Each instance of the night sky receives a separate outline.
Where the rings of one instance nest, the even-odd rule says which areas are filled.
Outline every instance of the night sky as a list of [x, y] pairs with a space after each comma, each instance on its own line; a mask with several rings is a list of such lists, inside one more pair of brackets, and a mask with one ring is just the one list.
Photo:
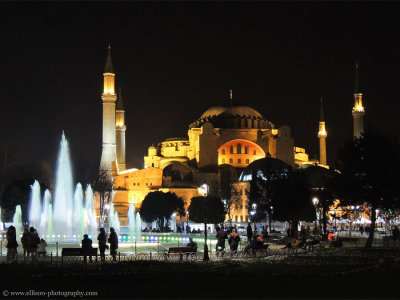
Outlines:
[[28, 3], [0, 3], [1, 59], [0, 85], [1, 89], [0, 142], [18, 143], [25, 151], [24, 159], [35, 161], [47, 160], [54, 167], [62, 129], [70, 140], [72, 158], [76, 169], [81, 166], [95, 173], [100, 161], [102, 125], [102, 76], [108, 43], [111, 43], [117, 85], [122, 87], [126, 113], [127, 135], [127, 166], [141, 168], [148, 147], [170, 137], [186, 136], [189, 124], [195, 120], [210, 106], [228, 103], [229, 89], [233, 89], [234, 101], [253, 107], [278, 127], [286, 124], [291, 127], [296, 146], [305, 147], [312, 158], [318, 153], [319, 98], [324, 98], [328, 137], [328, 164], [335, 160], [338, 148], [352, 136], [352, 114], [355, 62], [359, 62], [360, 89], [363, 93], [366, 112], [366, 121], [385, 131], [397, 134], [399, 130], [398, 116], [400, 112], [398, 101], [400, 54], [400, 3], [240, 3], [236, 2], [156, 3], [127, 2], [119, 3], [90, 2], [84, 3], [26, 2]]

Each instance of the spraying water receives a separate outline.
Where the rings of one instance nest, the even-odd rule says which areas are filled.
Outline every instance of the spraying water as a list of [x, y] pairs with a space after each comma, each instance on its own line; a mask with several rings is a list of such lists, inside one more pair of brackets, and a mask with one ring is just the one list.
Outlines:
[[141, 222], [141, 218], [139, 213], [136, 213], [135, 231], [135, 237], [137, 242], [140, 242], [141, 240], [141, 229], [142, 231], [141, 225], [142, 227]]
[[40, 187], [39, 182], [35, 180], [32, 186], [31, 186], [30, 207], [30, 211], [29, 216], [30, 226], [35, 228], [35, 229], [39, 230], [41, 214], [41, 202]]
[[85, 212], [86, 216], [85, 221], [85, 232], [86, 232], [93, 236], [97, 233], [97, 224], [95, 212], [94, 207], [94, 195], [92, 187], [88, 183], [86, 190], [85, 196], [86, 204]]
[[51, 196], [50, 191], [46, 189], [44, 193], [43, 200], [42, 211], [40, 221], [40, 228], [39, 235], [45, 236], [48, 231], [47, 228], [48, 228], [49, 220], [49, 214], [51, 214], [51, 205], [50, 200], [51, 202]]
[[68, 143], [63, 132], [60, 145], [59, 157], [56, 178], [56, 182], [54, 202], [53, 224], [53, 228], [55, 232], [63, 236], [64, 235], [70, 236], [72, 231], [72, 214], [73, 206], [72, 202], [73, 196], [73, 185], [71, 163]]
[[135, 236], [135, 208], [133, 204], [134, 203], [130, 203], [128, 211], [128, 227], [129, 231], [128, 240], [133, 241]]
[[0, 206], [0, 229], [1, 231], [4, 230], [4, 226], [1, 218], [1, 211], [2, 211]]
[[83, 236], [85, 227], [84, 220], [83, 198], [83, 193], [82, 184], [78, 183], [75, 190], [74, 197], [74, 203], [73, 226], [74, 232], [73, 232], [78, 238], [79, 239]]
[[22, 222], [22, 214], [21, 205], [17, 205], [15, 211], [15, 213], [13, 219], [13, 226], [15, 227], [16, 231], [16, 236], [18, 242], [20, 239], [21, 234], [23, 225]]
[[113, 226], [117, 234], [117, 236], [120, 232], [120, 223], [119, 219], [118, 212], [115, 211], [114, 216], [113, 223], [114, 221], [114, 226]]

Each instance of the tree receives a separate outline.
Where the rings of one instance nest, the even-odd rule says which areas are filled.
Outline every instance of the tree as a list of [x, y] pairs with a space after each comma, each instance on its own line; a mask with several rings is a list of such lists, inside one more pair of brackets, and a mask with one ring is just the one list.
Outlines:
[[104, 226], [105, 216], [105, 206], [112, 202], [113, 196], [113, 191], [114, 179], [110, 173], [105, 170], [100, 170], [97, 177], [93, 183], [93, 188], [95, 192], [97, 192], [99, 200], [99, 227]]
[[290, 177], [284, 179], [282, 178], [276, 180], [276, 184], [273, 191], [274, 203], [274, 218], [279, 221], [290, 221], [296, 234], [299, 221], [313, 221], [315, 218], [315, 209], [311, 200], [311, 195], [310, 188], [303, 170], [294, 170]]
[[236, 210], [240, 208], [241, 202], [242, 202], [241, 191], [239, 184], [237, 183], [238, 179], [237, 173], [235, 169], [231, 166], [227, 165], [220, 166], [220, 180], [219, 195], [221, 199], [223, 199], [225, 210], [227, 214], [228, 218], [230, 224], [232, 224], [232, 219]]
[[399, 146], [395, 137], [386, 135], [375, 129], [370, 128], [359, 137], [346, 143], [343, 148], [339, 151], [337, 168], [340, 172], [336, 177], [336, 192], [341, 202], [341, 205], [357, 205], [364, 202], [370, 209], [370, 215], [371, 219], [370, 232], [365, 247], [369, 249], [372, 245], [374, 234], [376, 219], [376, 209], [387, 210], [398, 206], [400, 197], [399, 189], [400, 171]]
[[223, 223], [226, 215], [226, 211], [223, 203], [220, 198], [211, 196], [203, 197], [205, 196], [197, 196], [192, 198], [188, 209], [191, 220], [197, 223], [204, 223], [205, 216], [204, 212], [205, 200], [207, 200], [207, 207], [206, 211], [207, 215], [207, 223], [216, 224]]
[[162, 232], [164, 231], [164, 220], [170, 220], [172, 213], [176, 212], [180, 217], [185, 215], [184, 205], [184, 201], [174, 193], [169, 192], [165, 193], [158, 191], [147, 194], [143, 201], [141, 205], [140, 211], [140, 215], [144, 221], [151, 223], [150, 222], [156, 221], [159, 227]]
[[267, 185], [262, 182], [264, 181], [258, 173], [257, 171], [252, 171], [252, 178], [250, 182], [250, 188], [247, 192], [248, 198], [249, 199], [248, 204], [248, 209], [250, 218], [253, 223], [264, 220], [266, 218], [267, 206], [267, 200], [264, 195], [268, 192], [265, 189]]

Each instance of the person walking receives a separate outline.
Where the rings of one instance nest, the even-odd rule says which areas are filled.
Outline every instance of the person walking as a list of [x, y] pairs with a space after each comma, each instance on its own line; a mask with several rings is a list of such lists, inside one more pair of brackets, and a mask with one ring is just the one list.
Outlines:
[[361, 237], [363, 235], [364, 229], [363, 225], [360, 225], [359, 230]]
[[251, 241], [251, 240], [253, 236], [253, 231], [251, 225], [251, 224], [249, 221], [247, 228], [247, 236], [248, 242], [250, 245]]
[[7, 256], [6, 258], [7, 262], [13, 261], [16, 259], [17, 251], [18, 244], [16, 238], [16, 230], [14, 226], [10, 226], [7, 230], [6, 236], [7, 242], [6, 249], [7, 247]]
[[21, 238], [21, 242], [23, 246], [23, 251], [24, 251], [23, 255], [25, 261], [26, 260], [29, 252], [28, 253], [29, 243], [29, 233], [28, 228], [24, 228], [24, 230], [23, 234]]
[[110, 244], [110, 254], [113, 258], [113, 261], [116, 261], [116, 257], [118, 246], [118, 237], [116, 233], [114, 228], [112, 226], [110, 229], [110, 234], [108, 240], [108, 241]]
[[104, 262], [105, 262], [105, 251], [107, 247], [107, 240], [106, 233], [104, 228], [100, 228], [100, 232], [97, 238], [99, 247], [101, 261]]
[[227, 238], [227, 234], [225, 230], [221, 229], [219, 226], [215, 228], [217, 232], [216, 235], [217, 240], [216, 249], [217, 258], [219, 255], [219, 253], [221, 253], [221, 257], [223, 256], [223, 252], [225, 249], [225, 239]]
[[[87, 252], [94, 247], [92, 247], [92, 240], [87, 236], [89, 235], [85, 234], [83, 235], [83, 239], [81, 243], [82, 245], [82, 250], [83, 248], [85, 252], [84, 257], [84, 262], [87, 262]], [[89, 257], [90, 262], [92, 262], [92, 257], [90, 254]]]
[[240, 241], [240, 237], [238, 233], [236, 228], [233, 228], [233, 229], [229, 237], [228, 242], [229, 243], [231, 252], [237, 251], [238, 246]]

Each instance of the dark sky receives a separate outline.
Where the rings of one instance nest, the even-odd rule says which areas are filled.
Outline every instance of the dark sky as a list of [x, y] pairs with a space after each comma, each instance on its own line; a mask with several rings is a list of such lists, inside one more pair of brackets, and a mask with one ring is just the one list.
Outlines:
[[343, 142], [352, 137], [352, 114], [355, 61], [360, 65], [360, 88], [363, 93], [367, 120], [383, 130], [397, 134], [399, 130], [398, 118], [399, 114], [398, 96], [400, 56], [400, 4], [391, 2], [383, 3], [260, 3], [216, 2], [176, 3], [170, 2], [138, 3], [134, 2], [112, 3], [95, 2], [81, 3], [28, 2], [26, 3], [0, 3], [1, 60], [0, 85], [1, 90], [0, 141], [19, 141], [27, 150], [25, 158], [33, 160], [47, 160], [54, 166], [61, 133], [64, 129], [71, 144], [71, 153], [75, 165], [94, 170], [99, 164], [101, 149], [102, 99], [102, 75], [108, 43], [111, 42], [117, 85], [122, 87], [126, 111], [127, 137], [127, 166], [143, 168], [143, 157], [149, 146], [170, 137], [187, 135], [188, 124], [195, 120], [210, 106], [226, 103], [229, 89], [233, 89], [234, 100], [255, 108], [278, 127], [286, 124], [291, 127], [296, 146], [305, 147], [312, 157], [319, 152], [317, 136], [320, 96], [324, 98], [328, 137], [328, 162], [335, 160], [336, 152]]

